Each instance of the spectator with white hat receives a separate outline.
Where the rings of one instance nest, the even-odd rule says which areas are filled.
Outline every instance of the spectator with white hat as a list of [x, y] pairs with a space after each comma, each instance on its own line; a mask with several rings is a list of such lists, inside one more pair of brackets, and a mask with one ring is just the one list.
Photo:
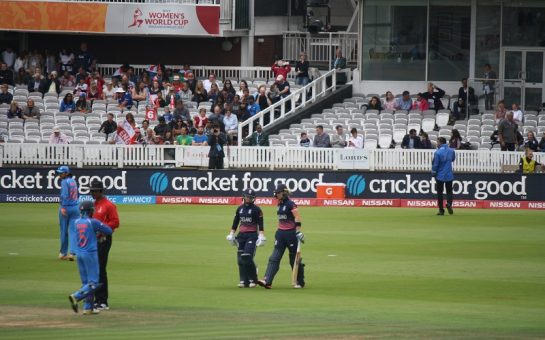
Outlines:
[[64, 133], [62, 133], [59, 127], [60, 126], [53, 126], [53, 131], [49, 139], [49, 144], [69, 144], [69, 141], [67, 137]]

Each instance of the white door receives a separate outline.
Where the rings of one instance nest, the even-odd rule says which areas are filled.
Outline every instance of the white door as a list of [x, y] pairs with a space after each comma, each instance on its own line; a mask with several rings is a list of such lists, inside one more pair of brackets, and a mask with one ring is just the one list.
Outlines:
[[503, 48], [501, 64], [502, 63], [500, 78], [501, 80], [501, 97], [505, 100], [508, 110], [514, 102], [519, 104], [523, 110], [538, 110], [545, 101], [545, 48], [511, 47]]

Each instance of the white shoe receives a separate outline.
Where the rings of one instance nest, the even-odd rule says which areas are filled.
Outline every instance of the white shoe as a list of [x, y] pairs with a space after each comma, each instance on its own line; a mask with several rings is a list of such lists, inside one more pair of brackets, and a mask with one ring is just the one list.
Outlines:
[[90, 315], [99, 314], [100, 312], [100, 310], [98, 309], [92, 308], [94, 309], [83, 310], [83, 315]]
[[58, 258], [61, 260], [66, 260], [66, 255], [65, 255], [61, 253], [59, 253]]
[[301, 289], [304, 287], [298, 284], [296, 284], [296, 286], [295, 284], [293, 288], [297, 289]]
[[101, 304], [96, 304], [94, 305], [94, 309], [101, 311], [105, 310], [109, 310], [110, 309], [108, 305], [103, 303]]
[[248, 286], [248, 288], [252, 288], [256, 287], [256, 284], [254, 282], [250, 282]]
[[245, 286], [244, 281], [240, 281], [238, 285], [238, 288], [244, 288]]

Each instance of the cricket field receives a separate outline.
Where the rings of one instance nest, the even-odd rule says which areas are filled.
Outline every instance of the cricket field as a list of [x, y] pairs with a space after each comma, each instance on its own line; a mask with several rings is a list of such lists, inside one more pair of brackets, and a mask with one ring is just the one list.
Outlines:
[[[57, 206], [52, 204], [0, 204], [0, 339], [7, 339], [410, 339], [532, 339], [545, 338], [545, 211], [456, 209], [454, 216], [436, 216], [434, 209], [382, 208], [300, 207], [306, 242], [302, 249], [307, 285], [303, 290], [290, 287], [291, 272], [285, 255], [272, 289], [239, 289], [235, 249], [226, 240], [235, 210], [235, 206], [118, 206], [122, 226], [115, 233], [109, 262], [110, 310], [90, 316], [72, 313], [67, 296], [80, 287], [76, 262], [58, 261], [58, 235]], [[276, 215], [274, 207], [264, 207], [267, 244], [258, 249], [255, 261], [262, 276], [273, 247]]]

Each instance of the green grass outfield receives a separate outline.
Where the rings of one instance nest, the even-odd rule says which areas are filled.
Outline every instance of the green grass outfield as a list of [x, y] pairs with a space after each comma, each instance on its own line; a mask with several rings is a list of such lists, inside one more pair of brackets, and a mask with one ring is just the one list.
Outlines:
[[[66, 297], [80, 286], [76, 263], [57, 260], [58, 248], [57, 206], [42, 204], [1, 204], [0, 212], [0, 338], [21, 339], [185, 339], [248, 338], [281, 339], [439, 338], [443, 339], [466, 338], [545, 338], [545, 211], [501, 210], [456, 210], [454, 216], [437, 217], [433, 209], [383, 208], [300, 208], [307, 240], [303, 250], [303, 259], [307, 266], [307, 287], [301, 291], [290, 288], [290, 270], [285, 256], [272, 290], [235, 288], [238, 282], [235, 249], [225, 240], [234, 212], [233, 206], [119, 206], [122, 227], [115, 233], [109, 266], [111, 310], [95, 316], [75, 315]], [[262, 274], [274, 242], [275, 216], [274, 207], [264, 207], [268, 244], [257, 252], [256, 261]]]

